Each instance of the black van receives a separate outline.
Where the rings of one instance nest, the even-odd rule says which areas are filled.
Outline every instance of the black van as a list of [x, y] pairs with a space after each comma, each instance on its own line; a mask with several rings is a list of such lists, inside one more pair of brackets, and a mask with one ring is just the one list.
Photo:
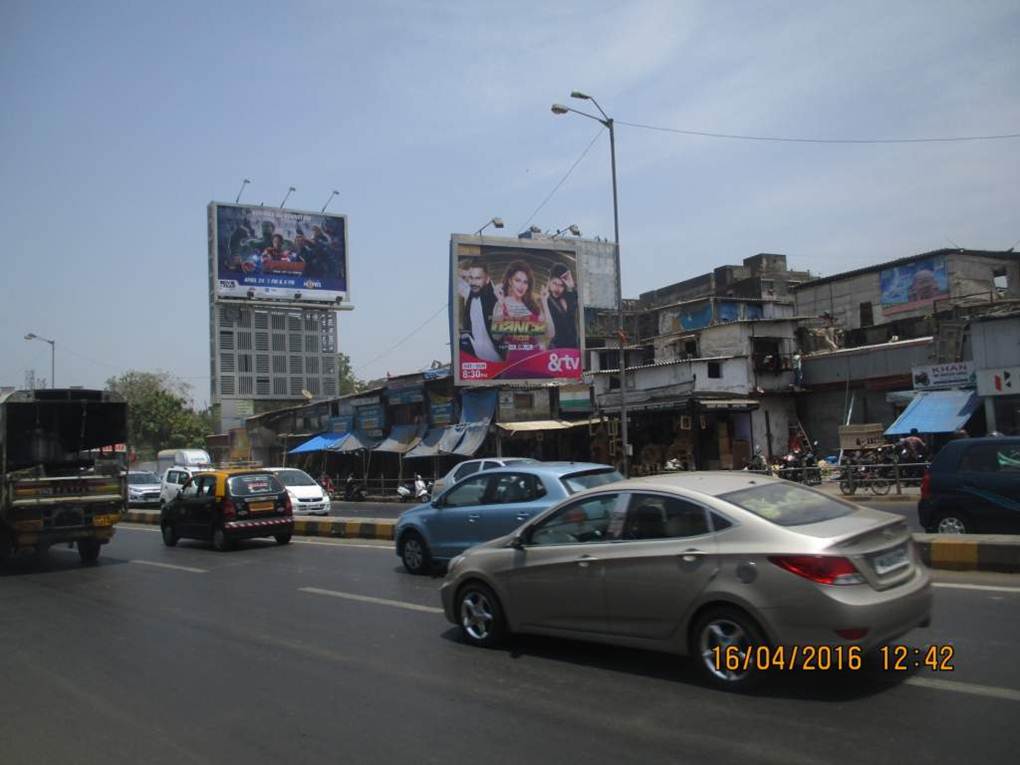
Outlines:
[[918, 513], [920, 525], [929, 533], [989, 533], [1020, 534], [1020, 438], [1005, 437], [952, 440], [939, 452], [922, 481]]

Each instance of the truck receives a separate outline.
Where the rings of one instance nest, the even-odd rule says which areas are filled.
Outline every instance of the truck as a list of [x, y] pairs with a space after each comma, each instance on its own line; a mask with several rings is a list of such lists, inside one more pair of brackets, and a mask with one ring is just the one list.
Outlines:
[[178, 466], [196, 469], [212, 468], [213, 464], [207, 451], [200, 449], [167, 449], [157, 452], [157, 474], [162, 477], [170, 467]]
[[107, 391], [73, 388], [65, 389], [19, 390], [0, 395], [0, 563], [26, 549], [34, 549], [43, 556], [52, 545], [66, 543], [76, 547], [83, 564], [95, 564], [102, 546], [109, 542], [127, 505], [126, 446], [128, 439], [128, 405], [120, 395]]

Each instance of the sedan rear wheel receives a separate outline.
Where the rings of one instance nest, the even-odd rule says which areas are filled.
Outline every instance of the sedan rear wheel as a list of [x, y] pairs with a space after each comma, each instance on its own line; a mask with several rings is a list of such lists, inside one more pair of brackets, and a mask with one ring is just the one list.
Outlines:
[[936, 532], [940, 534], [963, 534], [968, 533], [968, 529], [967, 524], [962, 516], [956, 513], [943, 513], [940, 517], [937, 523]]
[[743, 691], [752, 687], [761, 680], [761, 674], [754, 669], [753, 655], [758, 647], [766, 644], [761, 630], [749, 616], [734, 608], [720, 608], [709, 611], [699, 619], [693, 631], [692, 651], [696, 654], [696, 661], [700, 674], [713, 685], [726, 690]]
[[490, 588], [480, 583], [469, 583], [462, 588], [458, 596], [456, 608], [462, 634], [467, 642], [475, 646], [488, 647], [496, 645], [504, 639], [506, 634], [506, 622], [498, 599]]

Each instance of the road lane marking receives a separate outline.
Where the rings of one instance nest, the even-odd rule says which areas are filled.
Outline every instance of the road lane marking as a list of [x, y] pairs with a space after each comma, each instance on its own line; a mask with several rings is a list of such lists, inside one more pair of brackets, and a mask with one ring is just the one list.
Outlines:
[[1013, 689], [962, 682], [931, 678], [912, 677], [905, 680], [904, 684], [937, 690], [941, 690], [988, 697], [1020, 702], [1020, 691]]
[[368, 544], [350, 543], [340, 539], [329, 541], [324, 541], [297, 539], [292, 539], [292, 542], [301, 544], [327, 546], [346, 547], [353, 547], [367, 549], [385, 550], [389, 552], [393, 552], [394, 548], [392, 543], [388, 544]]
[[194, 573], [208, 573], [208, 570], [199, 568], [164, 563], [152, 561], [140, 560], [130, 560], [129, 563], [169, 569], [178, 570]]
[[958, 589], [980, 591], [1006, 592], [1013, 593], [1020, 593], [1020, 587], [999, 586], [957, 583], [941, 583], [935, 582], [932, 587], [941, 588]]
[[374, 604], [430, 613], [442, 614], [444, 609], [401, 601], [393, 600], [323, 589], [311, 587], [301, 587], [297, 591], [308, 593]]

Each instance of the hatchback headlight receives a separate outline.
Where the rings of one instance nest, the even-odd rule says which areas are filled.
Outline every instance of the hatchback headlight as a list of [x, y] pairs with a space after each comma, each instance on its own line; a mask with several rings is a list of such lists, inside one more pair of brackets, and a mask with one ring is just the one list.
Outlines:
[[460, 555], [455, 557], [449, 562], [448, 569], [448, 573], [452, 574], [464, 563], [465, 559], [465, 555]]

